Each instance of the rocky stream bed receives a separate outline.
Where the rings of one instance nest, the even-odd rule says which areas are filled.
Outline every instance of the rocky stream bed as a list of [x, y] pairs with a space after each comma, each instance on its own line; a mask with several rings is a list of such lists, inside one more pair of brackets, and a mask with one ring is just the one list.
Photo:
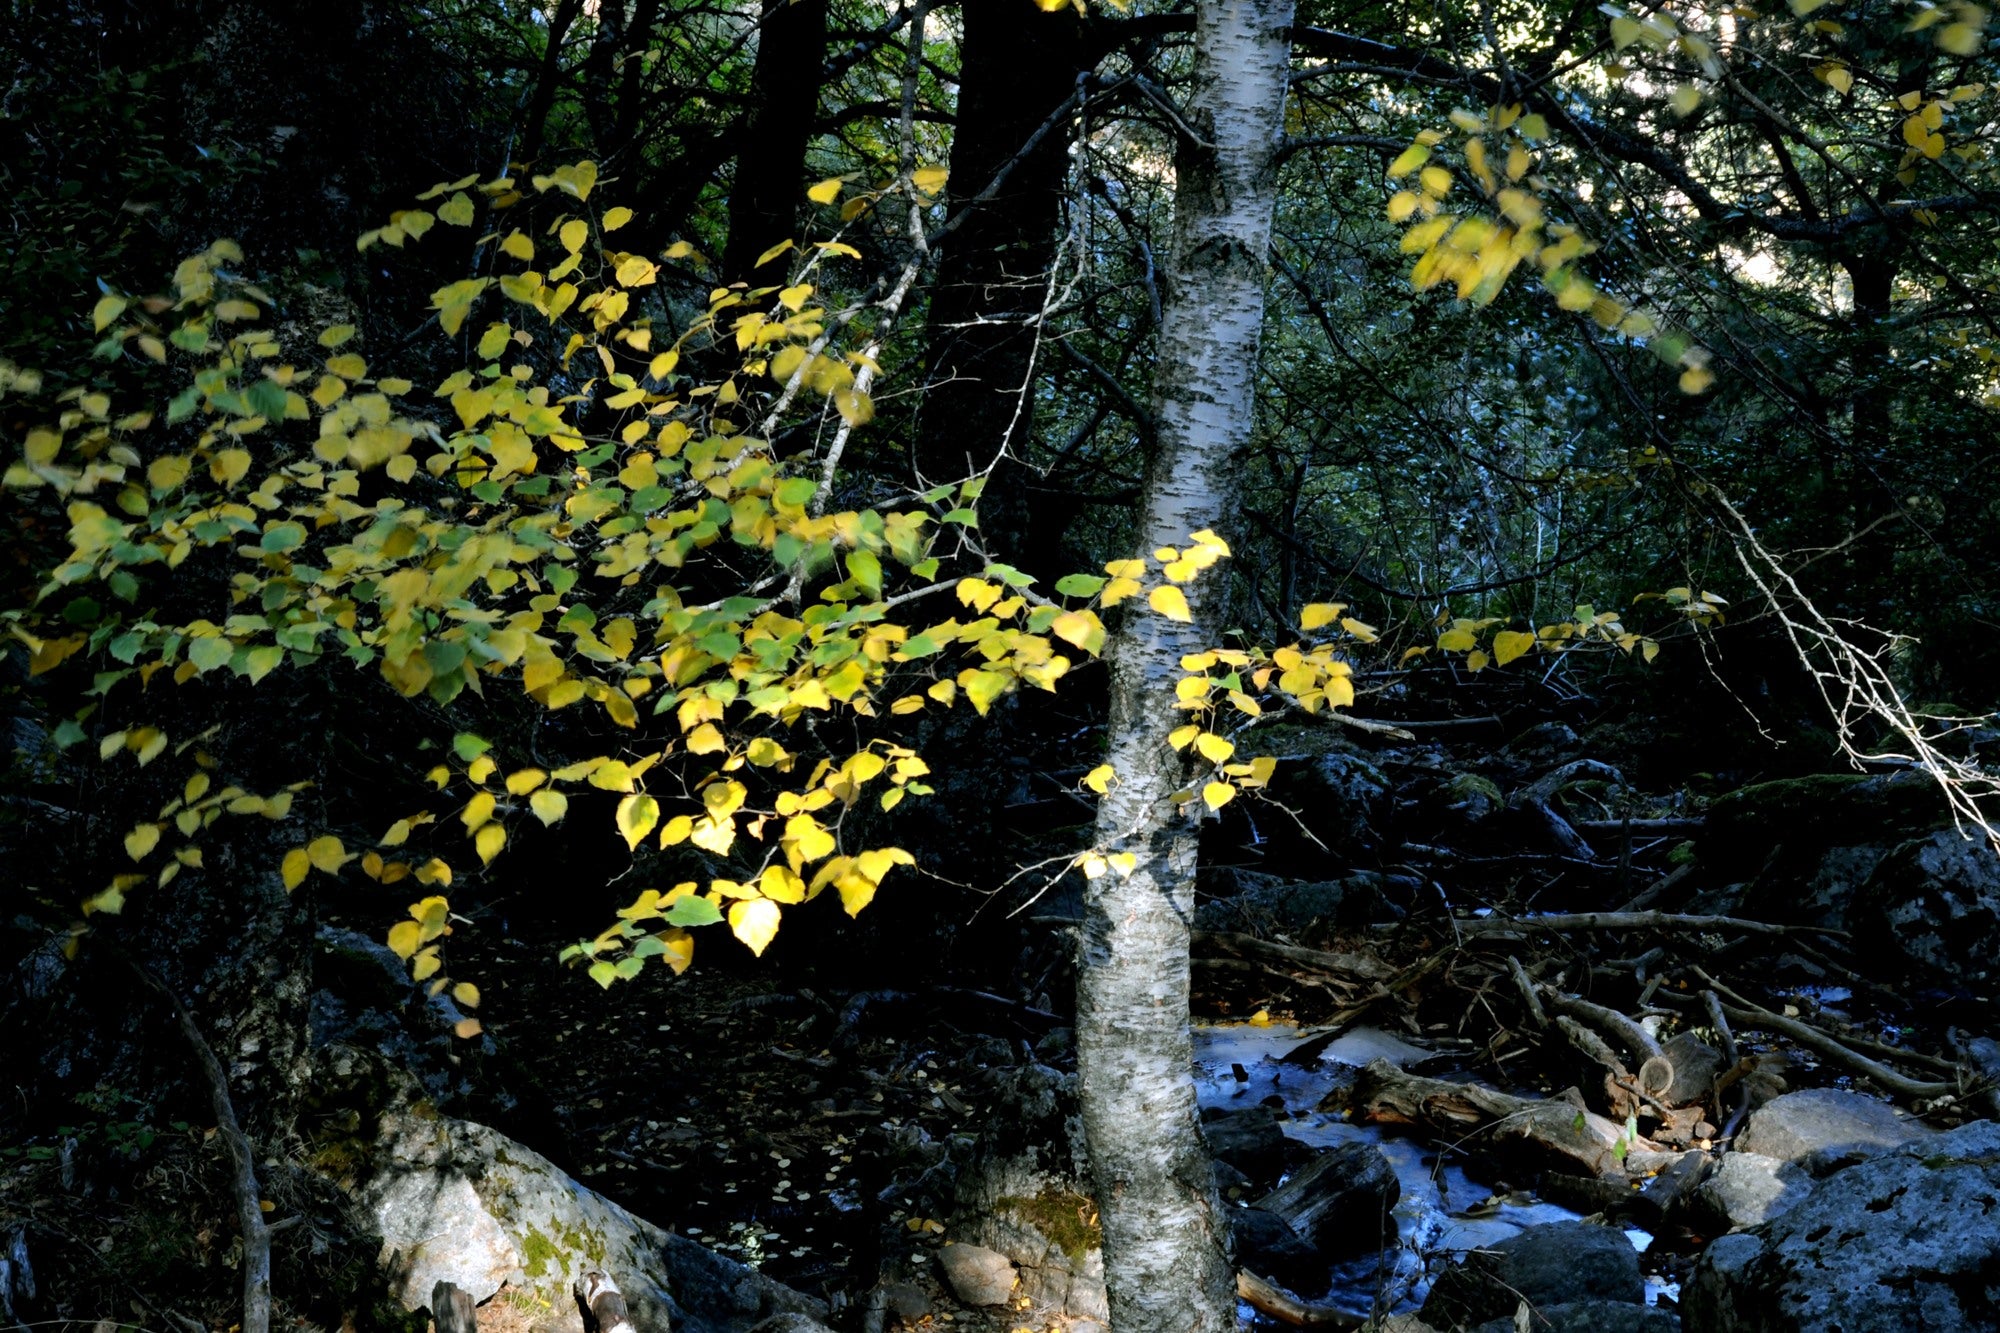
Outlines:
[[[1395, 735], [1313, 741], [1288, 763], [1272, 811], [1245, 814], [1204, 876], [1196, 937], [1199, 1102], [1238, 1251], [1243, 1319], [1252, 1326], [1752, 1332], [2000, 1328], [2000, 1156], [1991, 978], [2000, 960], [2000, 857], [1951, 828], [1922, 773], [1834, 774], [1649, 793], [1554, 724], [1489, 750]], [[640, 1328], [705, 1333], [1101, 1330], [1107, 1317], [1094, 1214], [1074, 1127], [1061, 894], [1042, 903], [1018, 963], [977, 982], [913, 968], [857, 986], [853, 968], [705, 966], [602, 992], [552, 962], [551, 940], [496, 918], [467, 933], [457, 967], [490, 978], [480, 1040], [455, 1042], [450, 1001], [424, 999], [366, 932], [321, 926], [313, 1014], [317, 1089], [289, 1153], [264, 1163], [275, 1218], [297, 1218], [277, 1252], [277, 1298], [297, 1326], [420, 1326], [439, 1280], [470, 1293], [488, 1333], [582, 1328], [572, 1285], [589, 1270], [615, 1277]], [[0, 1176], [3, 1322], [83, 1320], [189, 1333], [228, 1328], [232, 1249], [212, 1135], [135, 1109], [119, 1137], [110, 1112], [19, 1145]], [[7, 1020], [49, 1012], [61, 965], [15, 973]]]

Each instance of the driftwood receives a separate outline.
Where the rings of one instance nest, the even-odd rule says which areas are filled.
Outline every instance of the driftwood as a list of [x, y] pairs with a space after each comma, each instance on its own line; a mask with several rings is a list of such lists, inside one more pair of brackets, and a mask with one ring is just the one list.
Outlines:
[[1327, 952], [1263, 939], [1243, 933], [1195, 931], [1192, 940], [1197, 945], [1212, 945], [1237, 954], [1271, 959], [1338, 976], [1369, 982], [1385, 980], [1395, 975], [1395, 970], [1371, 954]]
[[430, 1309], [436, 1333], [477, 1333], [475, 1302], [470, 1293], [441, 1278], [434, 1286], [430, 1301]]
[[1721, 996], [1735, 1003], [1722, 1005], [1725, 1014], [1736, 1024], [1762, 1027], [1785, 1035], [1895, 1094], [1915, 1098], [1931, 1098], [1960, 1093], [1960, 1083], [1915, 1080], [1855, 1050], [1809, 1024], [1771, 1012], [1737, 994], [1697, 967], [1694, 973]]
[[1454, 925], [1462, 934], [1513, 932], [1591, 930], [1639, 930], [1706, 931], [1773, 935], [1805, 933], [1845, 936], [1847, 932], [1824, 927], [1780, 924], [1726, 916], [1690, 915], [1649, 911], [1553, 914], [1528, 918], [1485, 917], [1455, 920]]
[[573, 1294], [586, 1318], [586, 1325], [595, 1333], [636, 1333], [624, 1299], [614, 1280], [602, 1272], [590, 1271], [573, 1284]]
[[1568, 994], [1549, 990], [1544, 997], [1546, 1005], [1557, 1012], [1585, 1022], [1615, 1039], [1642, 1062], [1659, 1058], [1662, 1052], [1659, 1042], [1642, 1026], [1624, 1014]]
[[1359, 1117], [1373, 1122], [1421, 1126], [1460, 1141], [1480, 1134], [1497, 1146], [1520, 1148], [1599, 1177], [1624, 1180], [1670, 1164], [1679, 1157], [1642, 1138], [1626, 1140], [1624, 1128], [1567, 1096], [1544, 1100], [1515, 1097], [1478, 1084], [1456, 1083], [1408, 1074], [1382, 1059], [1364, 1069], [1354, 1089], [1353, 1101]]
[[1306, 1304], [1282, 1289], [1246, 1270], [1241, 1270], [1237, 1277], [1238, 1297], [1258, 1311], [1293, 1327], [1326, 1327], [1358, 1330], [1367, 1322], [1364, 1318], [1328, 1307]]
[[224, 1068], [184, 1003], [161, 979], [129, 957], [126, 965], [168, 1005], [202, 1072], [217, 1125], [217, 1135], [226, 1148], [232, 1167], [231, 1187], [237, 1211], [241, 1246], [242, 1302], [241, 1333], [268, 1333], [271, 1313], [271, 1236], [278, 1228], [265, 1223], [253, 1147], [237, 1121]]

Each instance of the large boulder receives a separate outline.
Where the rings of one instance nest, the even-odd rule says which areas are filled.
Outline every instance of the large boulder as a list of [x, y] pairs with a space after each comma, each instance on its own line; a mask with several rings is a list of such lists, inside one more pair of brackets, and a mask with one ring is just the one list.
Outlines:
[[1754, 1112], [1734, 1145], [1740, 1152], [1798, 1164], [1814, 1175], [1822, 1175], [1865, 1158], [1920, 1139], [1932, 1133], [1927, 1127], [1901, 1117], [1891, 1105], [1855, 1092], [1822, 1088], [1802, 1090], [1777, 1097]]
[[1600, 1302], [1616, 1305], [1643, 1305], [1644, 1289], [1636, 1252], [1620, 1230], [1579, 1222], [1534, 1226], [1487, 1249], [1470, 1252], [1463, 1263], [1440, 1275], [1419, 1313], [1426, 1323], [1443, 1330], [1482, 1325], [1491, 1320], [1512, 1318], [1523, 1299], [1534, 1309]]
[[1723, 1237], [1708, 1247], [1683, 1292], [1683, 1321], [1688, 1333], [1906, 1333], [1968, 1333], [2000, 1327], [2000, 1229], [1993, 1221], [2000, 1204], [2000, 1125], [1982, 1120], [1860, 1162], [1816, 1184], [1810, 1207], [1793, 1209], [1760, 1229]]
[[1274, 783], [1276, 797], [1297, 810], [1304, 823], [1324, 847], [1338, 857], [1350, 859], [1376, 848], [1392, 797], [1392, 784], [1380, 769], [1357, 752], [1330, 749], [1301, 760], [1280, 764]]
[[373, 1154], [372, 1173], [356, 1192], [382, 1239], [381, 1257], [393, 1294], [411, 1311], [428, 1306], [435, 1282], [449, 1281], [482, 1302], [508, 1285], [550, 1313], [540, 1325], [552, 1333], [579, 1333], [582, 1325], [570, 1289], [588, 1271], [601, 1270], [616, 1280], [639, 1327], [672, 1328], [679, 1333], [739, 1333], [780, 1314], [824, 1319], [828, 1307], [681, 1237], [670, 1235], [571, 1179], [542, 1156], [486, 1126], [412, 1111], [384, 1115]]
[[1863, 935], [1886, 943], [1903, 971], [1932, 985], [1986, 992], [2000, 975], [2000, 856], [1983, 840], [1947, 827], [1901, 845], [1882, 859], [1860, 891], [1853, 922]]

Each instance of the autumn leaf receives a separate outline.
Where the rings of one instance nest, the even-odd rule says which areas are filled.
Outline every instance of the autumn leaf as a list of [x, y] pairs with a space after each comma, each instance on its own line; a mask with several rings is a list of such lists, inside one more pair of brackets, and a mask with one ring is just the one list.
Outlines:
[[732, 904], [727, 915], [732, 933], [756, 955], [760, 957], [777, 932], [780, 920], [780, 910], [777, 904], [766, 899], [758, 898]]
[[624, 797], [619, 803], [616, 812], [616, 823], [630, 850], [636, 851], [638, 844], [646, 838], [658, 822], [659, 808], [657, 800], [650, 795], [639, 793]]
[[1172, 620], [1185, 623], [1192, 622], [1192, 616], [1186, 596], [1177, 586], [1163, 585], [1153, 589], [1148, 596], [1148, 604], [1155, 612]]

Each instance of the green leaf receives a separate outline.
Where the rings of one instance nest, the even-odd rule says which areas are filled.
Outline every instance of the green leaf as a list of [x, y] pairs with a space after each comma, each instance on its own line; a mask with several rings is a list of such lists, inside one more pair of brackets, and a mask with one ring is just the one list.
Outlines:
[[453, 737], [453, 750], [461, 761], [468, 763], [485, 753], [491, 748], [491, 743], [476, 734], [461, 731]]
[[1069, 574], [1058, 580], [1055, 586], [1057, 592], [1065, 596], [1082, 597], [1091, 597], [1101, 590], [1108, 580], [1100, 576], [1077, 574]]
[[302, 524], [295, 522], [281, 522], [264, 531], [259, 548], [268, 554], [279, 554], [296, 548], [305, 542], [306, 532]]
[[716, 904], [706, 898], [689, 895], [677, 899], [664, 916], [668, 924], [680, 927], [695, 927], [716, 924], [724, 918]]

